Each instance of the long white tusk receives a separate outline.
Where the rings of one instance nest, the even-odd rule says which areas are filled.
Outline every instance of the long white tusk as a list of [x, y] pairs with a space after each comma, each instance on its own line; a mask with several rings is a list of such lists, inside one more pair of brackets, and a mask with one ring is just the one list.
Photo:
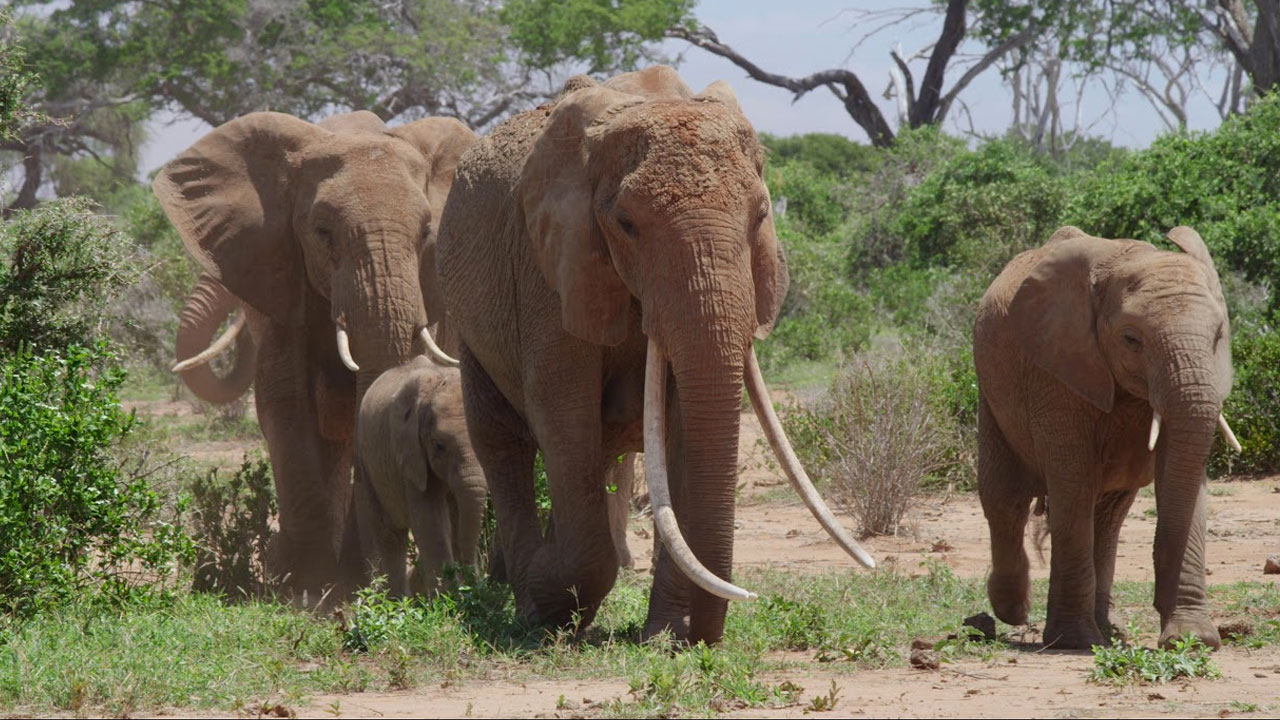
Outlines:
[[667, 475], [665, 438], [666, 420], [665, 414], [667, 363], [655, 341], [650, 338], [646, 366], [644, 412], [644, 461], [656, 531], [678, 568], [698, 586], [709, 593], [727, 600], [755, 600], [757, 595], [717, 577], [698, 560], [682, 536], [672, 507]]
[[445, 353], [435, 342], [428, 328], [425, 326], [420, 329], [420, 336], [424, 341], [430, 357], [439, 364], [452, 367], [456, 367], [460, 364], [458, 360]]
[[1224, 416], [1220, 413], [1218, 420], [1218, 425], [1221, 432], [1228, 445], [1237, 453], [1242, 453], [1242, 448], [1235, 435]]
[[875, 561], [843, 527], [819, 495], [795, 453], [772, 406], [753, 349], [747, 357], [746, 378], [748, 390], [753, 406], [773, 450], [785, 470], [792, 485], [812, 513], [835, 542], [864, 567], [872, 570], [876, 565]]
[[1159, 412], [1153, 410], [1153, 416], [1149, 435], [1148, 450], [1153, 452], [1159, 436], [1160, 430], [1161, 418]]
[[179, 373], [198, 366], [208, 362], [228, 348], [236, 338], [245, 325], [247, 317], [242, 309], [235, 319], [225, 332], [204, 350], [195, 356], [178, 362], [171, 368], [172, 372]]
[[359, 371], [359, 367], [355, 362], [351, 355], [348, 335], [344, 329], [339, 326], [336, 331], [337, 346], [339, 355], [344, 365], [353, 372]]

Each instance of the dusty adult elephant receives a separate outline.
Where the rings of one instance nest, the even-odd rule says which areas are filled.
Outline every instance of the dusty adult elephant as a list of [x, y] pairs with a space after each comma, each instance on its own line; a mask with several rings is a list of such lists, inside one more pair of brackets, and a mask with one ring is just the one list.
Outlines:
[[1206, 604], [1204, 564], [1206, 505], [1206, 460], [1217, 428], [1239, 449], [1220, 411], [1232, 383], [1228, 314], [1216, 270], [1201, 237], [1189, 227], [1176, 227], [1167, 236], [1182, 252], [1164, 251], [1142, 241], [1095, 238], [1074, 227], [1063, 227], [1043, 247], [1022, 253], [1010, 262], [981, 299], [975, 328], [974, 354], [979, 386], [979, 493], [990, 531], [993, 567], [987, 588], [996, 616], [1009, 624], [1025, 624], [1030, 606], [1029, 562], [1022, 542], [1032, 500], [1045, 497], [1052, 548], [1045, 642], [1059, 648], [1085, 648], [1105, 642], [1111, 633], [1111, 593], [1119, 529], [1138, 490], [1154, 480], [1158, 515], [1155, 543], [1155, 606], [1161, 616], [1161, 644], [1191, 633], [1215, 648], [1221, 641]]
[[[774, 229], [760, 143], [726, 83], [717, 82], [695, 96], [670, 67], [655, 67], [598, 84], [585, 76], [571, 79], [557, 101], [509, 119], [464, 154], [443, 215], [437, 261], [448, 312], [459, 328], [464, 397], [473, 444], [490, 484], [507, 567], [521, 615], [533, 621], [563, 625], [575, 617], [588, 624], [615, 581], [618, 565], [611, 541], [604, 481], [606, 462], [623, 452], [643, 450], [657, 533], [661, 540], [645, 633], [671, 630], [679, 640], [716, 642], [723, 634], [727, 598], [755, 597], [731, 583], [739, 418], [744, 372], [754, 404], [787, 470], [833, 536], [866, 565], [874, 564], [827, 511], [786, 444], [757, 367], [751, 343], [770, 332], [789, 281]], [[535, 517], [533, 463], [537, 449], [544, 455], [552, 504], [553, 539], [543, 538]]]
[[[166, 213], [204, 273], [184, 313], [179, 342], [180, 366], [186, 373], [216, 353], [217, 347], [191, 358], [181, 357], [211, 335], [237, 302], [245, 306], [247, 332], [257, 411], [270, 454], [280, 510], [280, 531], [268, 554], [268, 569], [303, 599], [316, 598], [325, 586], [359, 576], [353, 552], [339, 575], [339, 553], [355, 539], [347, 534], [354, 428], [359, 398], [378, 374], [433, 346], [427, 326], [442, 316], [434, 280], [435, 223], [450, 187], [457, 159], [475, 139], [469, 130], [453, 119], [429, 118], [391, 129], [367, 111], [337, 116], [317, 125], [283, 114], [260, 111], [220, 125], [163, 168], [152, 185]], [[245, 384], [245, 376], [234, 373], [223, 381]], [[223, 385], [222, 396], [236, 393], [237, 384]]]

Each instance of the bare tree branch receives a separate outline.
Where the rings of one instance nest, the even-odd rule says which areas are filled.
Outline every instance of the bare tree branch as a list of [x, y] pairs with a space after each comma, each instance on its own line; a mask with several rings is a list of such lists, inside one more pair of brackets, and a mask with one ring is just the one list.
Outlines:
[[844, 91], [843, 103], [850, 117], [865, 130], [875, 146], [886, 146], [892, 142], [894, 133], [856, 74], [844, 69], [834, 69], [817, 72], [801, 78], [794, 78], [768, 72], [746, 58], [731, 47], [721, 42], [712, 30], [700, 24], [689, 26], [679, 26], [671, 28], [666, 33], [668, 37], [685, 40], [709, 52], [729, 60], [747, 72], [753, 79], [791, 91], [797, 99], [815, 88], [831, 85], [839, 85]]

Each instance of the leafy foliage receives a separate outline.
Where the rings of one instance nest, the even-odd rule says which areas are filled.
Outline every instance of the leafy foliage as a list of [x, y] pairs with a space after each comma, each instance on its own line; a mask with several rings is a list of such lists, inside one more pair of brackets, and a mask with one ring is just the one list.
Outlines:
[[56, 348], [90, 341], [103, 335], [107, 303], [115, 293], [135, 280], [136, 270], [129, 261], [129, 242], [105, 220], [90, 214], [91, 203], [75, 198], [50, 203], [34, 210], [17, 212], [0, 229], [0, 353], [13, 352], [22, 344], [35, 348]]
[[548, 68], [568, 59], [587, 63], [590, 73], [635, 69], [640, 61], [655, 59], [647, 44], [663, 39], [667, 29], [690, 18], [695, 1], [684, 0], [510, 0], [503, 5], [500, 16], [510, 28], [510, 37], [528, 63], [536, 67]]
[[1148, 683], [1165, 683], [1180, 678], [1216, 678], [1221, 676], [1221, 671], [1210, 657], [1211, 650], [1196, 638], [1189, 636], [1173, 641], [1172, 649], [1159, 649], [1153, 650], [1123, 642], [1113, 647], [1094, 646], [1094, 668], [1089, 676], [1091, 681], [1123, 684], [1131, 682]]
[[128, 589], [132, 576], [155, 582], [158, 589], [173, 572], [175, 560], [190, 556], [191, 546], [179, 527], [163, 521], [160, 501], [140, 468], [117, 461], [111, 453], [133, 427], [133, 417], [122, 410], [115, 394], [124, 378], [110, 353], [101, 346], [91, 349], [72, 347], [36, 355], [22, 349], [0, 361], [0, 469], [0, 611], [28, 616], [51, 604], [65, 601], [87, 588], [100, 584], [113, 593]]
[[239, 469], [228, 479], [222, 480], [215, 468], [195, 480], [191, 488], [193, 503], [194, 538], [197, 548], [194, 565], [193, 590], [219, 593], [230, 599], [243, 599], [264, 596], [270, 585], [264, 565], [278, 512], [269, 463], [263, 459], [251, 460], [246, 458]]

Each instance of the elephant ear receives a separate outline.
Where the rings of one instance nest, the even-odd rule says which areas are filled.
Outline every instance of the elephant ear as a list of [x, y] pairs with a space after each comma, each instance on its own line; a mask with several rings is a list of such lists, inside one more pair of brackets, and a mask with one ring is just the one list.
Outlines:
[[1178, 226], [1168, 232], [1166, 238], [1172, 242], [1184, 252], [1201, 263], [1205, 268], [1209, 286], [1215, 297], [1225, 304], [1218, 275], [1214, 263], [1202, 238], [1197, 231], [1188, 226]]
[[217, 127], [164, 167], [152, 183], [153, 191], [188, 251], [203, 269], [257, 311], [273, 317], [286, 317], [297, 311], [306, 290], [302, 260], [292, 232], [293, 183], [297, 172], [297, 153], [308, 144], [321, 141], [330, 133], [312, 124], [281, 113], [262, 112], [250, 114]]
[[427, 196], [434, 224], [438, 222], [453, 181], [455, 171], [462, 154], [475, 142], [477, 135], [455, 118], [430, 117], [391, 129], [388, 134], [404, 141], [417, 150], [426, 161], [428, 168], [424, 191]]
[[445, 203], [452, 186], [457, 165], [462, 155], [475, 141], [477, 136], [461, 122], [453, 118], [433, 117], [416, 121], [390, 130], [388, 134], [404, 141], [414, 148], [428, 164], [424, 190], [431, 215], [431, 232], [420, 259], [420, 282], [429, 322], [434, 324], [439, 322], [444, 311], [445, 303], [436, 274], [435, 261], [435, 242]]
[[552, 111], [525, 164], [515, 194], [539, 268], [550, 286], [560, 297], [563, 330], [590, 343], [613, 346], [624, 341], [631, 296], [615, 268], [593, 208], [594, 184], [588, 170], [588, 136], [602, 134], [605, 119], [621, 109], [642, 102], [641, 98], [601, 86], [587, 86], [564, 97]]
[[1097, 334], [1094, 301], [1094, 271], [1098, 264], [1118, 251], [1120, 246], [1114, 241], [1085, 235], [1074, 228], [1062, 228], [1043, 249], [1043, 256], [1017, 290], [1009, 306], [1009, 315], [1015, 333], [1030, 360], [1103, 412], [1111, 412], [1114, 405], [1115, 381], [1101, 349]]
[[755, 289], [757, 327], [753, 337], [760, 339], [767, 337], [773, 328], [789, 288], [789, 276], [785, 254], [775, 232], [771, 202], [768, 198], [767, 214], [760, 223], [752, 253], [752, 272]]
[[383, 134], [387, 129], [385, 123], [374, 113], [364, 110], [360, 110], [331, 116], [317, 123], [318, 127], [337, 133], [362, 133]]
[[741, 109], [734, 92], [729, 84], [722, 80], [717, 80], [708, 85], [702, 92], [694, 96], [694, 100], [703, 101], [716, 101], [724, 103], [730, 107], [735, 112], [741, 113]]
[[[397, 391], [393, 403], [392, 431], [394, 438], [395, 463], [400, 478], [405, 479], [419, 492], [425, 493], [428, 486], [430, 470], [425, 443], [429, 439], [430, 408], [429, 401], [432, 374], [417, 372], [405, 367], [406, 379]], [[428, 427], [427, 434], [422, 431]]]

